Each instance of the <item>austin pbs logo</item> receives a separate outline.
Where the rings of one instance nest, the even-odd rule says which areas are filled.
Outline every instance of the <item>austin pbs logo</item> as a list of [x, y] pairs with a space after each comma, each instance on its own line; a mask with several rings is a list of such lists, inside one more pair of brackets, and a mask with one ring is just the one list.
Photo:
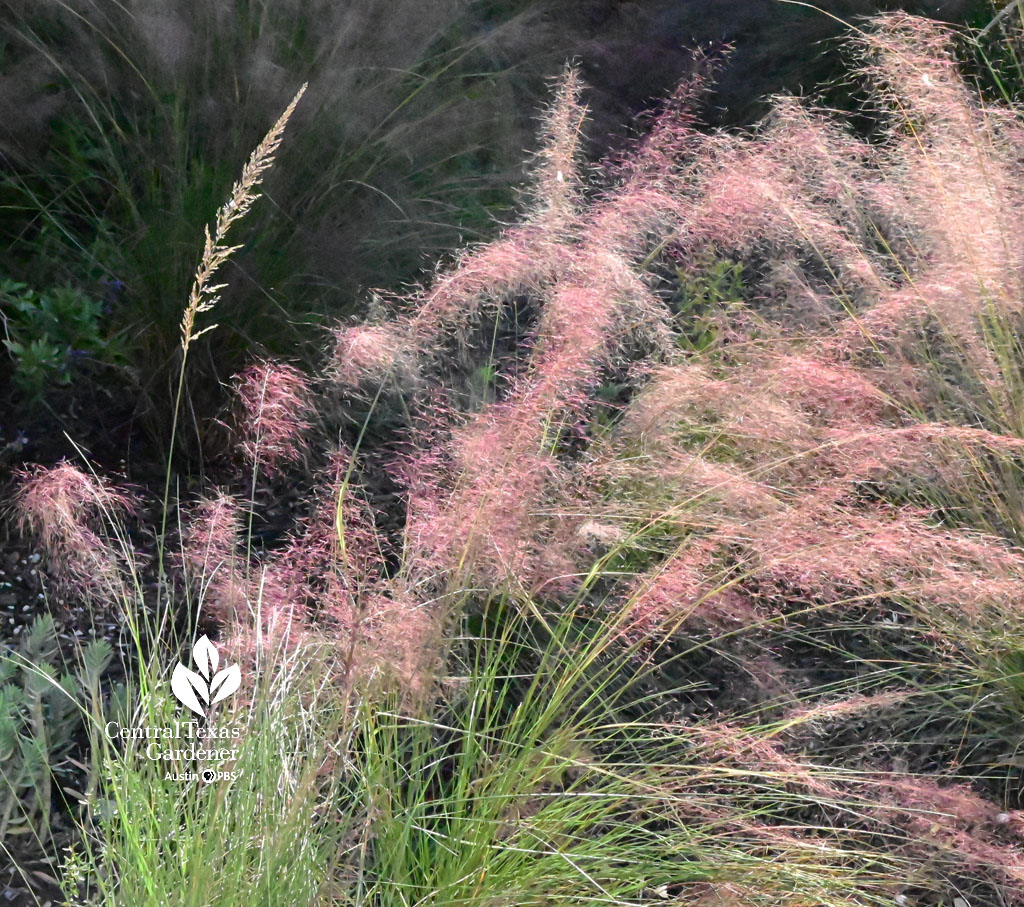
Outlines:
[[235, 664], [218, 671], [219, 655], [213, 643], [204, 635], [193, 646], [192, 659], [199, 672], [191, 670], [179, 662], [172, 673], [171, 691], [181, 704], [204, 719], [208, 718], [212, 706], [228, 697], [239, 688], [241, 682], [240, 669]]

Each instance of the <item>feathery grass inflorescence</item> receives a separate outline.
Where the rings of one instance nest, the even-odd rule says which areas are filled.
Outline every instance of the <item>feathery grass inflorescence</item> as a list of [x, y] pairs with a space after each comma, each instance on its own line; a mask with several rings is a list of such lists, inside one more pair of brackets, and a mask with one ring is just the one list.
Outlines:
[[[397, 356], [419, 357], [418, 382], [405, 382], [425, 445], [406, 460], [405, 579], [430, 590], [502, 589], [525, 608], [585, 600], [616, 627], [614, 638], [652, 665], [723, 655], [751, 668], [742, 695], [770, 714], [777, 697], [801, 699], [806, 715], [821, 707], [812, 671], [783, 666], [763, 653], [796, 647], [825, 666], [830, 655], [850, 662], [827, 702], [839, 721], [856, 722], [863, 695], [892, 696], [888, 684], [960, 691], [878, 729], [890, 737], [920, 721], [972, 739], [974, 782], [1009, 797], [984, 762], [1010, 731], [956, 710], [972, 695], [1005, 708], [1015, 697], [1024, 577], [1019, 501], [1022, 428], [1019, 359], [1024, 271], [1020, 238], [1022, 136], [1019, 111], [980, 103], [956, 70], [950, 34], [937, 25], [900, 14], [881, 19], [854, 39], [879, 117], [880, 136], [865, 142], [831, 115], [787, 97], [753, 136], [702, 134], [692, 127], [684, 88], [604, 189], [568, 192], [582, 178], [559, 163], [553, 183], [542, 178], [549, 160], [570, 161], [564, 141], [582, 115], [572, 75], [558, 97], [531, 212], [498, 241], [464, 256], [423, 293], [402, 303], [413, 312], [370, 327], [381, 354], [342, 379], [379, 385]], [[1000, 807], [987, 801], [948, 822], [914, 817], [916, 776], [884, 781], [889, 767], [877, 755], [857, 809], [877, 834], [917, 837], [945, 879], [981, 873], [1013, 900], [1021, 897], [1019, 856], [998, 832]], [[698, 269], [709, 255], [741, 266], [758, 292], [707, 314], [716, 340], [701, 356], [683, 353], [677, 316], [664, 302], [667, 265]], [[490, 376], [486, 394], [445, 393], [439, 360], [455, 356]], [[913, 745], [890, 744], [917, 767], [952, 775], [963, 762], [954, 734], [926, 760]], [[831, 824], [861, 795], [845, 785], [810, 787]], [[774, 778], [798, 777], [797, 761], [780, 742], [771, 746]], [[782, 841], [784, 832], [771, 822], [745, 828], [754, 839]], [[618, 384], [620, 400], [607, 408], [599, 392]], [[738, 728], [722, 726], [723, 738], [739, 748]], [[949, 797], [975, 797], [951, 778]], [[360, 334], [348, 327], [337, 360]], [[543, 218], [560, 210], [556, 231]], [[934, 780], [920, 787], [941, 799]]]
[[65, 586], [68, 593], [110, 606], [123, 600], [128, 591], [124, 583], [132, 565], [125, 560], [126, 550], [117, 532], [111, 530], [138, 513], [140, 502], [137, 495], [94, 474], [87, 473], [67, 461], [50, 468], [30, 467], [17, 477], [19, 487], [15, 501], [15, 511], [19, 528], [23, 534], [37, 539], [47, 555], [49, 569]]
[[229, 198], [218, 211], [212, 233], [208, 226], [205, 231], [205, 242], [200, 262], [196, 270], [181, 324], [181, 347], [186, 358], [191, 343], [204, 333], [214, 329], [217, 325], [209, 325], [197, 331], [195, 323], [197, 316], [212, 309], [218, 300], [217, 293], [225, 286], [213, 283], [216, 273], [241, 246], [227, 246], [228, 233], [234, 224], [244, 218], [260, 195], [259, 188], [265, 173], [271, 166], [288, 122], [307, 87], [303, 85], [278, 119], [251, 154], [232, 190]]
[[245, 216], [259, 196], [259, 188], [265, 173], [271, 165], [287, 124], [306, 89], [303, 85], [278, 119], [251, 154], [232, 190], [229, 199], [218, 210], [212, 233], [206, 226], [204, 246], [181, 321], [181, 357], [172, 415], [166, 478], [163, 500], [163, 521], [159, 539], [161, 572], [163, 568], [164, 541], [166, 534], [176, 436], [185, 388], [185, 381], [189, 350], [196, 339], [217, 326], [212, 324], [196, 330], [196, 318], [214, 308], [223, 285], [212, 283], [218, 271], [240, 247], [226, 245], [230, 228]]

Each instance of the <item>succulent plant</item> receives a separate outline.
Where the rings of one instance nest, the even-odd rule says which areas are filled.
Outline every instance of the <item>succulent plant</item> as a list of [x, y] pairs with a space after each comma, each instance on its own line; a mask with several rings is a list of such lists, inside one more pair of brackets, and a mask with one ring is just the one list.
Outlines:
[[61, 653], [55, 621], [49, 613], [38, 615], [16, 648], [9, 646], [0, 656], [0, 826], [0, 840], [9, 840], [8, 836], [24, 835], [42, 844], [50, 837], [53, 803], [54, 779], [75, 769], [71, 754], [91, 703], [99, 697], [99, 680], [111, 662], [113, 651], [108, 641], [92, 640], [77, 652], [77, 664], [69, 666]]

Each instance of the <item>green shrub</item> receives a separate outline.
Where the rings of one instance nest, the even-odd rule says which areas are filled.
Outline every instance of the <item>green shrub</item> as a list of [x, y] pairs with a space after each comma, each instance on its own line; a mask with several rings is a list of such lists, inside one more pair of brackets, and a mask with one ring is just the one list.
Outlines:
[[3, 316], [5, 335], [3, 342], [13, 360], [13, 381], [18, 388], [34, 397], [40, 395], [51, 385], [72, 383], [74, 361], [82, 357], [89, 357], [107, 365], [120, 363], [123, 358], [123, 349], [120, 339], [108, 336], [103, 320], [103, 302], [67, 285], [40, 293], [23, 283], [5, 279], [0, 281], [0, 312]]

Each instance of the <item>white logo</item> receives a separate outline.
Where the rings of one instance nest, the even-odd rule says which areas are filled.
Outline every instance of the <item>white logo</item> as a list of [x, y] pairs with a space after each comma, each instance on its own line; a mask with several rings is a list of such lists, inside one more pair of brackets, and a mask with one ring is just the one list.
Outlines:
[[209, 707], [231, 695], [239, 688], [241, 679], [239, 666], [233, 665], [217, 672], [219, 656], [216, 648], [204, 634], [195, 644], [192, 651], [192, 658], [200, 673], [193, 672], [179, 662], [174, 670], [171, 681], [171, 690], [180, 703], [205, 719]]

